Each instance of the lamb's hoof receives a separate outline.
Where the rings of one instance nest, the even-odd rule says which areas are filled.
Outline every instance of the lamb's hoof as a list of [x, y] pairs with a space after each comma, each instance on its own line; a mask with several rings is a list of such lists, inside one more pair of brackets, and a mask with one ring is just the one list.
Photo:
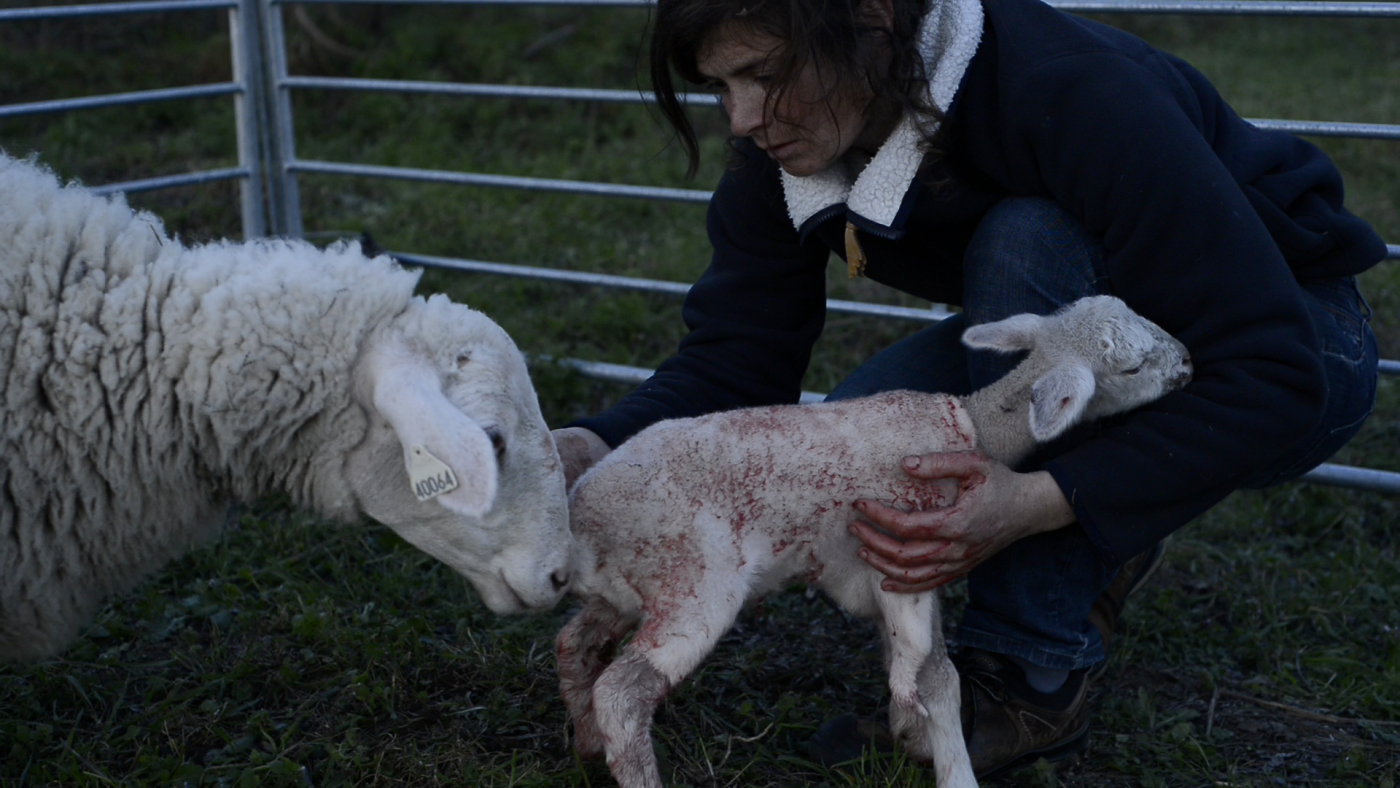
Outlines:
[[578, 746], [574, 746], [573, 750], [578, 759], [582, 761], [604, 761], [606, 753], [604, 749], [600, 747], [590, 747], [586, 748]]
[[845, 714], [827, 721], [807, 743], [809, 757], [815, 762], [828, 767], [859, 760], [865, 757], [893, 754], [896, 750], [894, 738], [884, 723], [887, 714], [882, 710], [873, 718]]
[[604, 759], [606, 754], [602, 734], [594, 726], [591, 731], [582, 729], [577, 724], [574, 731], [573, 750], [580, 760], [596, 761]]

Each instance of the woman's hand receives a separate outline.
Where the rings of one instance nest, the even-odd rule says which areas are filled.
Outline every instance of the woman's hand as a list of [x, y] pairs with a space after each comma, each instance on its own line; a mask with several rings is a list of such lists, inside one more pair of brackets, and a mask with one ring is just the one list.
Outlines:
[[582, 427], [565, 427], [551, 432], [563, 466], [567, 491], [572, 488], [577, 479], [590, 467], [609, 453], [612, 449], [595, 433]]
[[885, 591], [914, 593], [932, 589], [954, 580], [1011, 543], [1034, 533], [1061, 528], [1075, 521], [1073, 511], [1048, 472], [1019, 473], [975, 450], [905, 457], [903, 465], [906, 474], [920, 480], [951, 478], [957, 481], [958, 495], [952, 506], [932, 510], [905, 512], [871, 500], [856, 501], [855, 508], [881, 530], [859, 519], [851, 524], [850, 531], [864, 543], [857, 555], [888, 577], [881, 583]]

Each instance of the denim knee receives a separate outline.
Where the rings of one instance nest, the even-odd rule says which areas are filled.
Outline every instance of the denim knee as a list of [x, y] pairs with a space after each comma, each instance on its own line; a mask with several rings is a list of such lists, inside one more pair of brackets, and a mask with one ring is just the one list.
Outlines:
[[[1055, 202], [1040, 198], [1013, 197], [1000, 201], [984, 216], [973, 235], [964, 258], [964, 308], [970, 326], [991, 322], [1022, 313], [1050, 314], [1062, 306], [1086, 296], [1106, 294], [1110, 291], [1102, 242]], [[1013, 367], [1020, 359], [984, 352], [969, 353], [974, 389], [991, 383]]]
[[903, 339], [870, 358], [838, 384], [825, 399], [830, 400], [848, 399], [886, 391], [905, 389], [934, 393], [965, 395], [972, 391], [967, 372], [967, 349], [961, 344], [960, 337], [966, 326], [965, 315], [956, 314], [941, 322]]
[[1254, 489], [1269, 487], [1295, 479], [1324, 462], [1339, 450], [1358, 432], [1374, 407], [1378, 380], [1378, 352], [1376, 340], [1369, 325], [1371, 310], [1358, 290], [1354, 276], [1305, 281], [1302, 286], [1313, 322], [1317, 329], [1322, 361], [1327, 380], [1327, 400], [1322, 418], [1311, 434], [1277, 464], [1255, 474], [1244, 483], [1244, 487]]
[[993, 321], [1024, 312], [1047, 314], [1081, 297], [1107, 293], [1107, 279], [1102, 242], [1073, 217], [1050, 200], [1038, 198], [1006, 198], [993, 207], [981, 221], [971, 241], [965, 259], [965, 306], [972, 324]]

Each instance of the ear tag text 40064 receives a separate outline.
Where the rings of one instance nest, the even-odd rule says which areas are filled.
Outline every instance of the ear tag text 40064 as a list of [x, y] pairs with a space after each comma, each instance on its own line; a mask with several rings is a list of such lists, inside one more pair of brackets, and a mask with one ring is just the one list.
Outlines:
[[459, 486], [454, 474], [448, 466], [421, 446], [412, 446], [410, 453], [410, 462], [409, 466], [410, 482], [418, 501], [425, 501], [455, 489]]

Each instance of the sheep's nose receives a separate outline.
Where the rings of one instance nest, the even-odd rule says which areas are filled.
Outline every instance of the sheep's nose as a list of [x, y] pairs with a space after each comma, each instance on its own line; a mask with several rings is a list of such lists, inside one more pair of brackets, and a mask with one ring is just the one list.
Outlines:
[[556, 592], [561, 591], [568, 585], [569, 579], [569, 573], [567, 569], [558, 569], [553, 572], [550, 577], [553, 587]]

